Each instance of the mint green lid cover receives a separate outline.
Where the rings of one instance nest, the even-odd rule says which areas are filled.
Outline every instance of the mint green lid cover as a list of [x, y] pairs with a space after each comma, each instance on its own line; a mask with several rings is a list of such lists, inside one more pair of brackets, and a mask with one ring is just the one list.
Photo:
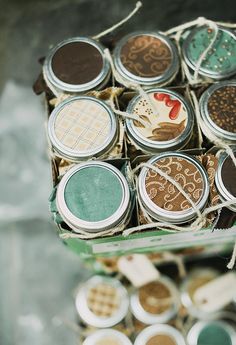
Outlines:
[[[235, 74], [236, 74], [236, 37], [234, 33], [227, 29], [223, 29], [222, 27], [218, 27], [218, 31], [217, 36], [212, 48], [207, 54], [202, 63], [199, 70], [199, 74], [205, 75], [214, 79], [219, 79], [226, 78]], [[204, 51], [208, 48], [215, 36], [215, 31], [207, 26], [201, 26], [192, 31], [188, 36], [184, 42], [183, 47], [183, 52], [184, 58], [187, 64], [194, 70], [199, 59]]]
[[228, 323], [224, 321], [218, 320], [211, 321], [201, 321], [196, 323], [190, 330], [188, 334], [187, 340], [189, 345], [235, 345], [235, 339], [236, 334], [234, 328]]
[[89, 232], [95, 232], [115, 226], [127, 212], [129, 201], [129, 188], [127, 182], [121, 172], [113, 166], [107, 163], [95, 161], [79, 164], [68, 171], [64, 176], [59, 184], [57, 194], [57, 204], [58, 210], [65, 222], [75, 230], [82, 229]]
[[204, 327], [201, 331], [198, 337], [197, 344], [198, 345], [232, 345], [231, 337], [230, 336], [228, 332], [224, 329], [222, 325], [216, 324], [211, 324], [210, 322], [210, 324]]

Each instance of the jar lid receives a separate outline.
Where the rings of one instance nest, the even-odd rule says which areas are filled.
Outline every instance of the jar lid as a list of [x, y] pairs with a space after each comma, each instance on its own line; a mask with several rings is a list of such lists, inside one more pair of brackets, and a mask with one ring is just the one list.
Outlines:
[[197, 289], [214, 280], [219, 276], [219, 272], [213, 269], [209, 268], [203, 268], [199, 269], [195, 269], [189, 273], [187, 278], [183, 282], [181, 286], [181, 299], [183, 306], [187, 309], [189, 314], [197, 318], [205, 319], [213, 318], [217, 317], [217, 313], [208, 313], [204, 310], [202, 310], [200, 306], [195, 303], [193, 298], [194, 294]]
[[79, 164], [68, 170], [59, 183], [57, 190], [56, 201], [57, 208], [61, 216], [68, 225], [76, 232], [83, 231], [95, 233], [112, 228], [120, 224], [130, 211], [130, 193], [128, 184], [122, 173], [116, 168], [110, 164], [98, 161], [92, 161]]
[[235, 331], [233, 327], [225, 321], [218, 320], [216, 321], [205, 321], [197, 322], [190, 330], [187, 337], [188, 343], [190, 345], [206, 344], [211, 345], [234, 345], [236, 340]]
[[119, 323], [126, 315], [128, 311], [129, 303], [128, 294], [126, 288], [116, 279], [98, 275], [92, 277], [80, 287], [76, 299], [76, 309], [81, 319], [90, 326], [101, 328], [106, 328], [111, 327]]
[[137, 337], [134, 343], [134, 345], [148, 345], [163, 344], [167, 343], [169, 345], [186, 345], [186, 343], [183, 336], [182, 335], [178, 330], [171, 326], [167, 325], [166, 324], [162, 325], [155, 324], [144, 329]]
[[177, 48], [169, 38], [158, 32], [148, 32], [138, 31], [130, 34], [122, 38], [118, 43], [114, 51], [114, 63], [117, 70], [123, 78], [129, 81], [147, 86], [166, 83], [175, 76], [179, 68], [179, 61]]
[[130, 341], [126, 335], [114, 329], [106, 329], [102, 330], [99, 330], [87, 337], [83, 343], [83, 345], [132, 345], [131, 341]]
[[79, 96], [67, 99], [61, 103], [54, 109], [49, 118], [48, 125], [48, 135], [54, 149], [62, 156], [70, 160], [79, 161], [99, 156], [110, 150], [115, 143], [117, 136], [117, 119], [110, 107], [106, 105], [106, 103], [93, 97], [83, 96]]
[[225, 82], [220, 82], [209, 87], [202, 95], [199, 103], [200, 107], [201, 116], [207, 127], [218, 137], [224, 140], [231, 142], [236, 142], [236, 81], [223, 81]]
[[51, 84], [60, 90], [68, 92], [82, 92], [87, 91], [99, 86], [108, 76], [110, 73], [110, 65], [108, 61], [104, 56], [104, 49], [102, 45], [93, 39], [86, 37], [74, 37], [61, 42], [50, 51], [44, 63], [44, 70], [48, 79]]
[[[212, 47], [203, 61], [199, 69], [199, 74], [205, 76], [209, 77], [213, 79], [221, 79], [230, 77], [236, 73], [236, 62], [235, 58], [236, 52], [236, 37], [234, 33], [228, 29], [222, 27], [218, 27], [217, 37]], [[209, 46], [214, 38], [215, 32], [214, 30], [205, 25], [203, 25], [192, 30], [189, 34], [185, 40], [183, 44], [183, 56], [185, 61], [189, 67], [193, 70], [195, 70], [197, 63], [199, 59], [203, 53]]]
[[[235, 198], [236, 198], [236, 186], [235, 182], [236, 172], [236, 168], [232, 159], [226, 152], [222, 152], [219, 157], [218, 166], [215, 177], [215, 184], [220, 197], [223, 201], [229, 201]], [[236, 211], [236, 204], [231, 204], [233, 205], [228, 206], [228, 208], [234, 211]], [[233, 151], [236, 158], [236, 147], [233, 147]]]
[[[174, 185], [156, 172], [149, 168], [143, 166], [138, 179], [138, 192], [140, 201], [150, 216], [155, 219], [175, 224], [184, 223], [189, 221], [196, 217], [196, 213], [190, 204]], [[209, 194], [209, 183], [207, 174], [205, 170], [198, 160], [191, 156], [180, 152], [167, 152], [151, 158], [148, 163], [156, 166], [176, 181], [189, 195], [200, 211], [205, 207]]]
[[150, 283], [140, 288], [133, 293], [130, 301], [131, 305], [131, 310], [133, 314], [137, 319], [143, 323], [147, 324], [164, 323], [169, 321], [177, 314], [180, 304], [178, 291], [175, 285], [171, 279], [167, 277], [161, 276], [158, 280]]
[[127, 132], [130, 138], [143, 150], [150, 153], [155, 153], [168, 150], [181, 148], [188, 142], [191, 136], [194, 120], [193, 110], [191, 106], [182, 96], [175, 92], [167, 89], [159, 88], [146, 91], [148, 99], [138, 95], [132, 99], [127, 108], [127, 112], [140, 116], [141, 119], [147, 122], [147, 126], [136, 120], [127, 119], [126, 124]]

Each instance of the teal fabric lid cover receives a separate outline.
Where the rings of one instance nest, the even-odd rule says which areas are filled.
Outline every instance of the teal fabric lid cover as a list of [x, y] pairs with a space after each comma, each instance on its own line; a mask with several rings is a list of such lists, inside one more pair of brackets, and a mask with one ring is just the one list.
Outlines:
[[188, 335], [188, 341], [189, 345], [235, 345], [235, 332], [232, 326], [227, 323], [223, 321], [210, 321], [208, 322], [199, 322], [194, 325], [190, 331]]
[[113, 166], [107, 163], [95, 161], [97, 162], [89, 162], [77, 165], [68, 171], [64, 176], [59, 184], [57, 194], [57, 204], [58, 210], [65, 222], [72, 227], [75, 231], [81, 229], [90, 232], [98, 232], [113, 227], [118, 224], [121, 220], [126, 215], [130, 200], [129, 189], [127, 182], [121, 172]]
[[[218, 27], [218, 31], [217, 36], [212, 48], [207, 54], [203, 61], [199, 70], [199, 74], [205, 75], [214, 79], [219, 79], [226, 78], [235, 74], [236, 72], [236, 38], [235, 34], [231, 31], [222, 27]], [[183, 52], [184, 58], [187, 64], [194, 70], [199, 59], [205, 50], [208, 48], [215, 36], [215, 31], [207, 26], [204, 25], [193, 30], [188, 36], [184, 42], [183, 47]]]

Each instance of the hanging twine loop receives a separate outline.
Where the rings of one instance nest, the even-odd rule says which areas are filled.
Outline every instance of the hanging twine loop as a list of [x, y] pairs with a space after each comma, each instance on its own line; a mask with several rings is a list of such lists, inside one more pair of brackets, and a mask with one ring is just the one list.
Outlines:
[[208, 53], [213, 47], [216, 41], [219, 30], [218, 25], [214, 22], [209, 20], [205, 20], [205, 25], [210, 26], [208, 27], [214, 31], [214, 35], [211, 40], [209, 46], [203, 51], [201, 55], [200, 55], [195, 67], [194, 76], [193, 81], [196, 82], [198, 81], [199, 70], [200, 70], [202, 64]]
[[[196, 20], [192, 21], [186, 23], [173, 28], [165, 32], [165, 34], [170, 35], [176, 40], [178, 46], [180, 46], [180, 39], [182, 38], [183, 32], [195, 26], [201, 26], [205, 25], [207, 26], [214, 31], [214, 35], [211, 40], [207, 48], [200, 55], [196, 63], [196, 64], [193, 77], [189, 69], [183, 58], [181, 61], [181, 67], [183, 72], [181, 73], [185, 74], [190, 84], [193, 85], [204, 82], [200, 79], [198, 78], [200, 69], [205, 58], [214, 45], [217, 38], [217, 37], [219, 30], [218, 24], [216, 22], [209, 20], [204, 17], [198, 17]], [[206, 81], [207, 83], [207, 78]]]
[[140, 1], [139, 0], [136, 4], [134, 9], [123, 19], [116, 24], [109, 28], [96, 35], [92, 37], [93, 39], [97, 40], [115, 30], [119, 27], [121, 26], [131, 19], [138, 11], [142, 6], [142, 2]]

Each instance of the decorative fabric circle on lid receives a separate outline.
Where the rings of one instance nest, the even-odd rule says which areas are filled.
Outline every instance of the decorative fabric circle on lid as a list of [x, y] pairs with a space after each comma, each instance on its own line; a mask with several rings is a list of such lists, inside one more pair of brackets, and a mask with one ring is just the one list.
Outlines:
[[158, 280], [145, 285], [133, 293], [131, 297], [131, 310], [134, 315], [137, 319], [143, 323], [147, 324], [164, 323], [169, 321], [177, 314], [179, 307], [179, 296], [177, 288], [172, 280], [165, 276], [161, 276]]
[[[212, 48], [207, 54], [202, 63], [199, 69], [199, 74], [215, 79], [224, 79], [236, 74], [236, 35], [231, 31], [222, 27], [218, 27], [217, 35]], [[183, 57], [190, 68], [194, 71], [201, 56], [207, 49], [210, 45], [215, 35], [215, 30], [205, 25], [196, 28], [190, 32], [183, 45]]]
[[94, 40], [86, 37], [76, 37], [64, 41], [60, 43], [51, 50], [44, 63], [44, 70], [47, 80], [57, 89], [62, 92], [77, 93], [83, 92], [97, 88], [101, 88], [108, 80], [110, 73], [110, 67], [109, 63], [105, 57], [103, 52], [104, 48], [101, 44]]
[[224, 141], [228, 143], [236, 143], [236, 81], [225, 81], [213, 85], [208, 88], [202, 95], [200, 99], [200, 108], [201, 116], [205, 124], [209, 129], [212, 132], [219, 138]]
[[98, 161], [90, 162], [79, 164], [70, 169], [63, 177], [58, 185], [56, 199], [57, 208], [61, 216], [68, 225], [76, 232], [84, 231], [94, 233], [113, 228], [117, 226], [128, 218], [130, 211], [130, 193], [128, 184], [122, 173], [116, 168], [110, 164]]
[[[157, 172], [148, 167], [143, 167], [138, 178], [138, 193], [140, 202], [150, 216], [155, 219], [165, 221], [176, 224], [181, 223], [185, 223], [195, 218], [196, 214], [192, 204], [190, 202], [173, 183]], [[194, 205], [200, 210], [204, 208], [208, 199], [209, 193], [209, 183], [206, 171], [197, 159], [185, 154], [176, 152], [170, 152], [161, 154], [150, 159], [147, 163], [150, 165], [156, 166], [159, 170], [166, 174], [177, 183], [180, 188], [188, 195]]]
[[109, 152], [114, 145], [116, 141], [118, 133], [117, 124], [117, 120], [112, 110], [106, 104], [106, 103], [95, 98], [86, 96], [79, 96], [70, 98], [61, 103], [55, 108], [50, 116], [48, 124], [48, 132], [49, 138], [56, 153], [65, 158], [74, 161], [80, 161], [94, 157], [98, 157], [107, 152]]
[[116, 279], [100, 276], [94, 276], [81, 286], [78, 292], [76, 299], [76, 308], [79, 315], [81, 319], [89, 325], [100, 328], [104, 328], [111, 327], [119, 323], [126, 316], [128, 309], [129, 303], [128, 294], [124, 286]]
[[[223, 152], [220, 155], [219, 159], [218, 168], [216, 172], [215, 181], [216, 187], [222, 201], [229, 201], [235, 198], [236, 198], [236, 185], [235, 181], [236, 173], [236, 167], [232, 159], [227, 153]], [[232, 211], [236, 211], [236, 204], [233, 204], [227, 207]], [[236, 147], [233, 147], [233, 151], [236, 158]]]
[[130, 139], [142, 150], [149, 153], [155, 153], [173, 149], [179, 149], [186, 145], [190, 138], [192, 133], [193, 123], [194, 122], [193, 113], [191, 106], [182, 96], [175, 92], [167, 89], [157, 88], [159, 89], [152, 89], [147, 91], [147, 97], [145, 98], [139, 95], [133, 98], [129, 104], [127, 110], [128, 113], [132, 113], [139, 116], [144, 121], [146, 121], [146, 126], [142, 123], [136, 120], [127, 119], [126, 124], [127, 132]]
[[220, 321], [207, 321], [197, 322], [190, 330], [187, 337], [189, 345], [202, 345], [206, 344], [211, 345], [234, 345], [235, 335], [235, 330], [231, 325], [224, 321], [218, 320]]
[[177, 72], [179, 67], [178, 52], [173, 42], [167, 37], [157, 32], [135, 32], [124, 37], [117, 45], [114, 51], [114, 60], [115, 66], [118, 72], [125, 80], [147, 86], [151, 86], [165, 84], [172, 79], [173, 79]]
[[134, 345], [156, 345], [160, 343], [160, 345], [186, 345], [184, 338], [178, 330], [173, 327], [166, 324], [161, 325], [157, 324], [145, 328], [142, 332], [140, 332], [136, 339], [134, 343]]

